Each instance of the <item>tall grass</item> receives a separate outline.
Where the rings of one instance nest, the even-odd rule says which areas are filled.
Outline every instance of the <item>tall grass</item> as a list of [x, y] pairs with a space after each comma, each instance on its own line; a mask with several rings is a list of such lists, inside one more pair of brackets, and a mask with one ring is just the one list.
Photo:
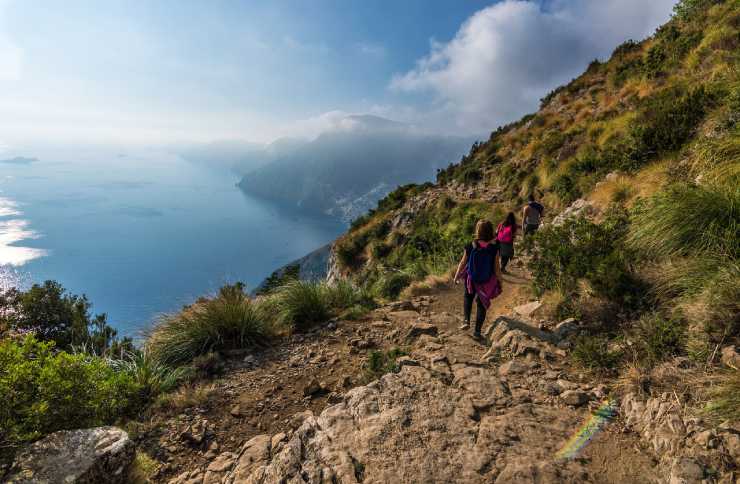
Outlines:
[[345, 310], [354, 309], [355, 314], [358, 307], [368, 309], [373, 306], [373, 300], [366, 290], [354, 286], [347, 282], [341, 282], [335, 285], [329, 285], [322, 282], [294, 281], [285, 285], [274, 292], [271, 303], [275, 310], [275, 314], [279, 322], [297, 331], [305, 331], [314, 325], [327, 320]]
[[183, 368], [172, 368], [154, 359], [149, 351], [145, 350], [126, 353], [120, 358], [108, 360], [108, 364], [117, 371], [126, 373], [131, 376], [138, 387], [142, 401], [147, 402], [161, 394], [174, 390], [187, 376], [187, 370]]
[[628, 241], [631, 245], [645, 253], [658, 263], [655, 288], [657, 297], [669, 306], [682, 311], [685, 316], [691, 318], [692, 327], [700, 326], [708, 332], [711, 339], [718, 342], [740, 334], [740, 218], [740, 189], [720, 182], [706, 187], [683, 183], [674, 185], [654, 195], [634, 214]]
[[629, 238], [629, 242], [653, 257], [664, 258], [673, 256], [690, 257], [707, 254], [736, 259], [740, 254], [740, 188], [711, 188], [682, 183], [673, 185], [657, 193], [634, 214]]
[[176, 366], [190, 362], [197, 356], [214, 351], [248, 347], [264, 343], [275, 334], [273, 320], [266, 310], [267, 305], [249, 298], [241, 284], [223, 286], [216, 297], [199, 301], [177, 313], [163, 316], [150, 333], [145, 347], [157, 361], [166, 365]]

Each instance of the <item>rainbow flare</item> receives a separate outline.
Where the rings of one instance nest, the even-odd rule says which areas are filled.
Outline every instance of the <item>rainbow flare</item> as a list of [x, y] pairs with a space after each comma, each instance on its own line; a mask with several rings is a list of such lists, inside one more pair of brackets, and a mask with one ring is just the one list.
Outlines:
[[617, 406], [616, 401], [609, 399], [604, 402], [592, 415], [588, 421], [572, 436], [556, 455], [556, 459], [572, 459], [585, 447], [604, 425], [613, 419], [617, 412]]

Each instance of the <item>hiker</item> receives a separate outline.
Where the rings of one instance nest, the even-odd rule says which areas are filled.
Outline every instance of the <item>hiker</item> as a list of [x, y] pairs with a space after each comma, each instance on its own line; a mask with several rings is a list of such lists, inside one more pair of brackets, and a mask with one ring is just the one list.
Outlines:
[[472, 243], [467, 245], [457, 268], [454, 279], [456, 284], [463, 280], [465, 284], [464, 301], [464, 323], [459, 329], [467, 331], [470, 327], [470, 322], [473, 302], [474, 298], [477, 303], [476, 319], [474, 336], [480, 339], [482, 326], [486, 316], [486, 312], [492, 300], [501, 293], [500, 278], [500, 263], [498, 251], [498, 245], [494, 240], [494, 234], [492, 222], [485, 220], [480, 220], [476, 223], [475, 232], [475, 238]]
[[507, 273], [506, 267], [508, 263], [514, 256], [514, 241], [518, 228], [514, 212], [509, 212], [504, 221], [499, 224], [496, 231], [496, 240], [499, 246], [499, 251], [501, 263], [501, 272], [505, 274]]
[[524, 236], [533, 235], [539, 227], [544, 210], [543, 205], [536, 201], [534, 195], [530, 194], [528, 198], [528, 202], [523, 209], [523, 228]]

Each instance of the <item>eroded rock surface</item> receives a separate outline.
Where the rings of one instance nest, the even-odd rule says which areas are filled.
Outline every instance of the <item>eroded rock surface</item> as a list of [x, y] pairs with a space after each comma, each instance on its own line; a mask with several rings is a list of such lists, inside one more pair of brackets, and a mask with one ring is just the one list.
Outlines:
[[70, 484], [126, 483], [127, 470], [135, 455], [135, 446], [125, 431], [115, 427], [99, 427], [97, 428], [56, 432], [32, 444], [18, 456], [4, 482], [16, 484], [26, 483], [47, 484], [65, 483]]

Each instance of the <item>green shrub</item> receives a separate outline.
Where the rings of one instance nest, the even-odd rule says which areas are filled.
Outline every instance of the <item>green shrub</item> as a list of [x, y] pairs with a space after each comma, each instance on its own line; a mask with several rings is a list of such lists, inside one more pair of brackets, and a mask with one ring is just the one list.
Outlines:
[[242, 283], [222, 287], [216, 297], [199, 301], [177, 313], [163, 316], [151, 331], [146, 343], [147, 350], [151, 352], [152, 357], [162, 364], [175, 366], [191, 362], [196, 356], [212, 352], [254, 346], [265, 342], [274, 335], [274, 328], [271, 323], [271, 315], [267, 313], [265, 303], [251, 300], [245, 292]]
[[633, 143], [630, 151], [625, 158], [625, 169], [633, 169], [638, 168], [648, 161], [656, 157], [680, 148], [692, 135], [703, 118], [712, 98], [702, 85], [688, 92], [679, 87], [664, 90], [648, 98], [644, 103], [637, 118], [631, 123], [629, 135]]
[[0, 291], [0, 328], [5, 327], [34, 332], [39, 339], [46, 341], [54, 341], [59, 348], [70, 349], [74, 346], [83, 346], [95, 354], [114, 353], [132, 349], [132, 341], [128, 338], [118, 339], [116, 330], [107, 324], [106, 314], [90, 315], [91, 304], [84, 295], [80, 296], [68, 293], [60, 283], [49, 280], [40, 285], [36, 284], [26, 291], [21, 291], [15, 288]]
[[657, 313], [651, 313], [643, 316], [634, 324], [629, 333], [632, 344], [631, 349], [634, 361], [648, 366], [652, 366], [672, 356], [684, 352], [686, 331], [685, 326], [677, 320], [666, 319]]
[[571, 218], [558, 226], [549, 225], [539, 230], [532, 239], [527, 242], [531, 256], [528, 266], [532, 274], [532, 283], [536, 292], [541, 294], [548, 290], [558, 289], [566, 294], [574, 294], [578, 289], [579, 280], [584, 279], [588, 281], [595, 295], [616, 303], [626, 310], [637, 310], [643, 302], [646, 290], [644, 284], [633, 275], [628, 263], [631, 256], [626, 250], [623, 241], [629, 225], [625, 212], [612, 208], [602, 224], [597, 224], [582, 217]]
[[598, 371], [615, 370], [621, 358], [621, 352], [609, 349], [609, 342], [608, 338], [601, 336], [582, 336], [577, 338], [572, 352], [573, 359], [581, 366], [588, 369]]
[[560, 174], [552, 183], [551, 188], [557, 195], [563, 203], [568, 204], [579, 198], [581, 196], [581, 192], [573, 176], [569, 174]]
[[138, 400], [139, 388], [131, 375], [126, 372], [116, 371], [100, 357], [83, 354], [71, 354], [63, 351], [55, 352], [53, 342], [43, 343], [28, 335], [23, 341], [0, 340], [0, 399], [3, 403], [0, 407], [0, 447], [12, 446], [24, 441], [32, 440], [58, 430], [111, 424], [132, 409]]

